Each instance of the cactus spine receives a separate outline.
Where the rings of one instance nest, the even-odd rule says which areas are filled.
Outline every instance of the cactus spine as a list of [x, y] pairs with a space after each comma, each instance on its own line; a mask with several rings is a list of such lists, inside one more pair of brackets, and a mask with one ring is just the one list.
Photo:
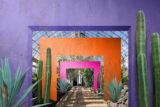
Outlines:
[[[39, 81], [42, 77], [42, 72], [43, 64], [42, 60], [39, 60], [38, 63], [38, 79]], [[38, 97], [37, 95], [38, 98], [37, 99], [39, 103], [41, 100], [42, 86], [42, 82], [41, 80], [38, 84]]]
[[136, 33], [136, 50], [137, 62], [137, 66], [138, 82], [138, 95], [139, 107], [150, 107], [149, 95], [148, 82], [147, 66], [146, 55], [146, 39], [145, 22], [145, 17], [143, 11], [139, 11], [137, 15]]
[[50, 91], [51, 77], [51, 48], [47, 48], [47, 52], [46, 61], [46, 71], [45, 82], [45, 86], [44, 99], [44, 103], [48, 103], [50, 99]]
[[160, 85], [160, 41], [159, 34], [157, 33], [153, 33], [151, 37], [152, 52], [152, 56], [153, 70], [153, 74], [154, 88], [154, 107], [160, 107], [160, 91], [159, 93]]

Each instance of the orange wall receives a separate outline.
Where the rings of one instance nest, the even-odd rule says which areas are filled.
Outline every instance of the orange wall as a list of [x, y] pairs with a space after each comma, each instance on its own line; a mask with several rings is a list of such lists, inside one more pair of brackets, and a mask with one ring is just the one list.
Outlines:
[[42, 97], [44, 97], [45, 76], [46, 60], [46, 50], [49, 46], [51, 48], [52, 62], [52, 76], [51, 80], [50, 97], [51, 100], [57, 101], [57, 56], [64, 56], [77, 55], [81, 55], [88, 56], [86, 55], [104, 56], [104, 82], [106, 83], [105, 79], [110, 80], [112, 80], [116, 75], [117, 80], [120, 81], [121, 77], [121, 39], [119, 38], [40, 38], [40, 58], [43, 62], [43, 66], [42, 85]]

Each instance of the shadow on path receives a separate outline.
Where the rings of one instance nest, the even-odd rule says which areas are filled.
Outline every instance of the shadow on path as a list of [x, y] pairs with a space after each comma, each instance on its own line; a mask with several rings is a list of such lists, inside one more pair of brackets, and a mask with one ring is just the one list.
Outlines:
[[89, 89], [91, 88], [82, 87], [78, 86], [76, 87], [72, 87], [72, 88], [67, 94], [63, 96], [61, 100], [57, 103], [56, 107], [107, 107], [107, 105], [104, 100], [97, 97], [96, 96], [94, 92]]

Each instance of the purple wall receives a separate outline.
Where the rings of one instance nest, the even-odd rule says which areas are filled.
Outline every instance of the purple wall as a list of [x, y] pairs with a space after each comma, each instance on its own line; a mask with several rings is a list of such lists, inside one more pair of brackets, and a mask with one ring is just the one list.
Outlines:
[[[160, 2], [159, 0], [0, 0], [0, 58], [4, 58], [6, 55], [9, 59], [13, 72], [15, 71], [20, 60], [22, 64], [23, 71], [32, 65], [32, 43], [31, 36], [28, 26], [34, 25], [41, 26], [79, 26], [83, 25], [88, 26], [131, 26], [130, 32], [129, 45], [129, 58], [130, 62], [129, 73], [129, 85], [130, 83], [129, 90], [130, 91], [129, 98], [129, 107], [137, 107], [137, 88], [136, 74], [135, 51], [135, 34], [136, 14], [139, 9], [144, 10], [146, 18], [147, 40], [148, 41], [147, 46], [147, 51], [148, 69], [150, 90], [151, 102], [153, 101], [152, 96], [152, 72], [151, 49], [150, 36], [152, 32], [159, 32], [160, 28], [159, 20], [160, 18], [160, 10], [159, 6]], [[31, 82], [31, 75], [27, 75], [27, 78], [24, 85], [23, 84], [24, 90]]]
[[82, 68], [93, 69], [94, 71], [94, 88], [92, 89], [97, 90], [97, 74], [99, 74], [99, 85], [100, 83], [100, 75], [101, 77], [100, 72], [100, 61], [61, 61], [60, 64], [60, 78], [62, 82], [63, 78], [66, 82], [66, 70], [69, 69], [78, 69]]

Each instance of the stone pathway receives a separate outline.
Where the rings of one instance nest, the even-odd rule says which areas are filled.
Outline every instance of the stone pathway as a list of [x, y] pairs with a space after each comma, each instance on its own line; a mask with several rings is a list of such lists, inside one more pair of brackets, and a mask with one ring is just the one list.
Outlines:
[[57, 104], [56, 107], [108, 107], [106, 103], [103, 99], [97, 98], [95, 93], [93, 92], [95, 91], [91, 91], [90, 88], [83, 87], [77, 86], [79, 87], [72, 87], [72, 89], [66, 94], [65, 94]]

